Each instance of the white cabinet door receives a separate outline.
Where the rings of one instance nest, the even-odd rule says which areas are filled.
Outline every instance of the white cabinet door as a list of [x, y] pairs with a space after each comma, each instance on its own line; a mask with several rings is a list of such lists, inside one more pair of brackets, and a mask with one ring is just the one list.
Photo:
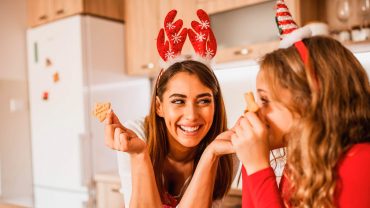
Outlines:
[[[62, 20], [32, 29], [28, 30], [28, 67], [31, 121], [33, 174], [34, 182], [35, 186], [56, 188], [64, 190], [83, 191], [87, 190], [82, 185], [83, 168], [81, 168], [81, 143], [80, 135], [85, 133], [83, 83], [83, 71], [82, 32], [81, 16], [76, 16]], [[42, 95], [44, 91], [48, 92], [49, 96], [48, 100], [43, 100]], [[59, 73], [59, 81], [53, 82], [54, 73]]]

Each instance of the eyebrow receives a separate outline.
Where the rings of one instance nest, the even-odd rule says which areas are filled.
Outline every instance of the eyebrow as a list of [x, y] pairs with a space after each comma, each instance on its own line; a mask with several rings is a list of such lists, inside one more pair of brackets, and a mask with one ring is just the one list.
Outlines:
[[[197, 99], [203, 97], [211, 97], [213, 96], [209, 93], [203, 93], [196, 96]], [[169, 98], [174, 97], [186, 98], [188, 96], [181, 94], [175, 93], [176, 94], [172, 94], [170, 97], [169, 95]]]
[[262, 89], [257, 89], [258, 92], [268, 92]]

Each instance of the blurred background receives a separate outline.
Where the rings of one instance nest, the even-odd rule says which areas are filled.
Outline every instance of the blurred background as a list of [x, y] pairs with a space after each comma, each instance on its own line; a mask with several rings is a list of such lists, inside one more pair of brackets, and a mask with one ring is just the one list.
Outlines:
[[[115, 152], [105, 147], [103, 140], [103, 125], [93, 118], [91, 112], [95, 103], [109, 101], [120, 118], [125, 121], [145, 116], [148, 110], [152, 84], [159, 70], [159, 58], [155, 45], [158, 32], [163, 25], [164, 17], [170, 9], [178, 9], [177, 18], [183, 18], [185, 27], [190, 27], [191, 20], [197, 20], [195, 12], [198, 7], [210, 13], [212, 27], [218, 41], [218, 48], [214, 68], [221, 85], [226, 104], [229, 126], [233, 124], [245, 107], [243, 95], [246, 91], [255, 90], [255, 79], [258, 69], [258, 58], [278, 47], [278, 31], [275, 24], [275, 0], [0, 0], [0, 173], [0, 207], [74, 208], [87, 207], [124, 207], [124, 197], [119, 191], [132, 188], [120, 183], [118, 175]], [[336, 38], [352, 51], [370, 74], [370, 0], [286, 0], [294, 19], [301, 26], [308, 25], [315, 35], [327, 35]], [[224, 202], [224, 207], [241, 207], [241, 182], [237, 177], [227, 198]], [[183, 48], [183, 54], [192, 54], [192, 49], [188, 40]], [[282, 166], [276, 165], [277, 175], [281, 174]]]

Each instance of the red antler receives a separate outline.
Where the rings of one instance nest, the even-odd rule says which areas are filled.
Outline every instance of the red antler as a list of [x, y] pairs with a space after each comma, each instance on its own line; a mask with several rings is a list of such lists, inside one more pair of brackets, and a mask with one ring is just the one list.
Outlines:
[[[162, 28], [159, 32], [157, 40], [157, 47], [159, 54], [165, 62], [166, 60], [172, 59], [180, 54], [183, 46], [186, 39], [187, 33], [187, 28], [183, 28], [180, 34], [180, 30], [183, 25], [183, 21], [180, 19], [173, 23], [173, 21], [177, 13], [177, 11], [175, 10], [171, 10], [167, 15], [164, 21], [164, 27], [165, 29]], [[165, 40], [165, 36], [164, 32], [165, 30], [168, 40]]]
[[217, 44], [216, 39], [211, 29], [210, 25], [210, 21], [209, 17], [205, 11], [201, 9], [197, 10], [197, 15], [200, 20], [200, 23], [196, 21], [192, 21], [191, 25], [194, 30], [190, 29], [188, 31], [189, 38], [191, 42], [196, 53], [206, 59], [211, 59], [216, 55], [217, 49]]

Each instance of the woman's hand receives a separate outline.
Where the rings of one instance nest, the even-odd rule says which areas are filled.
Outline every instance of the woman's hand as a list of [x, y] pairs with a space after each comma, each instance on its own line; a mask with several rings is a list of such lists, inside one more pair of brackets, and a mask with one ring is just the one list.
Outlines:
[[238, 120], [237, 124], [233, 128], [235, 134], [231, 136], [231, 141], [232, 145], [235, 150], [238, 157], [242, 162], [246, 169], [248, 174], [252, 174], [258, 171], [270, 166], [269, 161], [269, 149], [270, 151], [268, 136], [266, 126], [258, 117], [257, 114], [251, 112], [247, 112], [244, 116]]
[[139, 154], [145, 152], [146, 148], [146, 143], [142, 140], [131, 130], [123, 126], [114, 112], [111, 110], [108, 114], [106, 119], [105, 130], [105, 142], [108, 147], [112, 149], [120, 151], [129, 153], [131, 155]]
[[217, 158], [221, 156], [226, 154], [230, 154], [235, 153], [231, 141], [231, 137], [234, 133], [235, 132], [229, 130], [224, 132], [223, 132], [216, 137], [207, 147], [205, 151], [212, 155], [213, 157]]

